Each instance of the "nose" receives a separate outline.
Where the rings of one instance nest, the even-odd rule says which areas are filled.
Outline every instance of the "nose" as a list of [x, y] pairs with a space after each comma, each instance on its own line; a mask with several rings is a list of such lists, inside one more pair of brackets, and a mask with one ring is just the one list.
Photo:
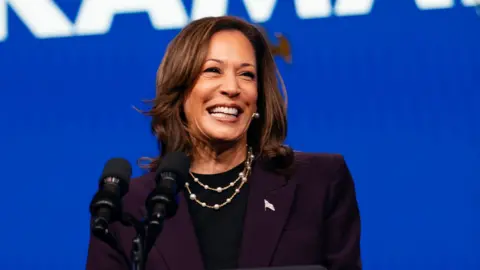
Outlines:
[[240, 95], [240, 91], [238, 83], [237, 78], [233, 72], [227, 72], [229, 73], [225, 73], [223, 82], [221, 90], [222, 95], [225, 95], [230, 97], [234, 97]]

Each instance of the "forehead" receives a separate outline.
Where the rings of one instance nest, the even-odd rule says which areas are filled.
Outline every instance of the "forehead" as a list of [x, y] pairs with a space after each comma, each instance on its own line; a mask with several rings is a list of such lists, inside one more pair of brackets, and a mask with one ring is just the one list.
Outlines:
[[239, 61], [246, 62], [244, 61], [252, 62], [252, 65], [255, 60], [255, 54], [254, 49], [251, 43], [248, 39], [242, 32], [235, 30], [224, 30], [214, 34], [211, 39], [209, 44], [208, 57], [218, 59], [224, 61]]

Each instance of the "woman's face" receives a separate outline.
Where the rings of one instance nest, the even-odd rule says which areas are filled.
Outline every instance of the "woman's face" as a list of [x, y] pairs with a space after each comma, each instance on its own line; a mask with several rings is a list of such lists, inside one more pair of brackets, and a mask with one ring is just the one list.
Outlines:
[[256, 110], [257, 96], [257, 76], [255, 52], [249, 40], [240, 31], [220, 31], [213, 35], [209, 45], [208, 55], [204, 63], [202, 71], [196, 83], [187, 97], [184, 104], [184, 109], [188, 124], [195, 136], [200, 136], [212, 142], [226, 142], [241, 141], [246, 143], [246, 132]]

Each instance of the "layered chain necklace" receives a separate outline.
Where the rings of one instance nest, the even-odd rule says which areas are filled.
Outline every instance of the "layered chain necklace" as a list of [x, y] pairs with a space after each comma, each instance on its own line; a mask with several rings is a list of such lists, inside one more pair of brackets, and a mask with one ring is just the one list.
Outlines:
[[251, 172], [251, 166], [254, 159], [252, 148], [248, 146], [247, 156], [244, 167], [243, 171], [239, 173], [237, 178], [224, 187], [211, 187], [201, 182], [198, 178], [194, 176], [190, 170], [190, 174], [192, 177], [194, 182], [202, 186], [205, 190], [209, 190], [221, 193], [231, 188], [235, 188], [233, 194], [229, 197], [222, 203], [218, 204], [210, 205], [198, 199], [196, 195], [191, 191], [189, 182], [185, 182], [185, 187], [189, 194], [190, 199], [203, 207], [217, 210], [221, 208], [230, 203], [239, 192], [246, 182]]

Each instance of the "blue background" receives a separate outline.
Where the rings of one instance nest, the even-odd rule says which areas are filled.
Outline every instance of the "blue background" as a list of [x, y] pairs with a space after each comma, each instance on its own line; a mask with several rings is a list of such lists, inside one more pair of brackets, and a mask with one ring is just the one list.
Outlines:
[[[289, 65], [278, 59], [279, 67], [286, 83], [289, 96], [289, 132], [287, 143], [301, 151], [343, 153], [355, 179], [362, 218], [362, 255], [365, 269], [480, 269], [479, 243], [480, 171], [480, 24], [474, 8], [458, 5], [450, 9], [420, 11], [413, 1], [376, 1], [370, 15], [301, 20], [296, 15], [291, 1], [279, 1], [271, 19], [263, 24], [270, 34], [282, 31], [292, 43], [293, 64]], [[105, 161], [113, 156], [122, 156], [134, 163], [139, 157], [156, 155], [156, 144], [149, 131], [149, 119], [136, 112], [131, 106], [145, 107], [140, 100], [154, 97], [155, 73], [167, 44], [179, 30], [154, 31], [146, 14], [117, 15], [110, 32], [104, 35], [56, 39], [35, 39], [15, 14], [9, 9], [9, 38], [0, 44], [0, 117], [1, 121], [0, 158], [2, 188], [0, 192], [0, 259], [2, 269], [84, 269], [88, 239], [89, 204]], [[66, 14], [74, 21], [80, 3], [73, 1], [58, 1]], [[229, 14], [248, 17], [243, 4], [236, 1], [229, 5]], [[185, 0], [186, 8], [190, 10], [191, 2]], [[143, 172], [136, 166], [135, 176]]]

